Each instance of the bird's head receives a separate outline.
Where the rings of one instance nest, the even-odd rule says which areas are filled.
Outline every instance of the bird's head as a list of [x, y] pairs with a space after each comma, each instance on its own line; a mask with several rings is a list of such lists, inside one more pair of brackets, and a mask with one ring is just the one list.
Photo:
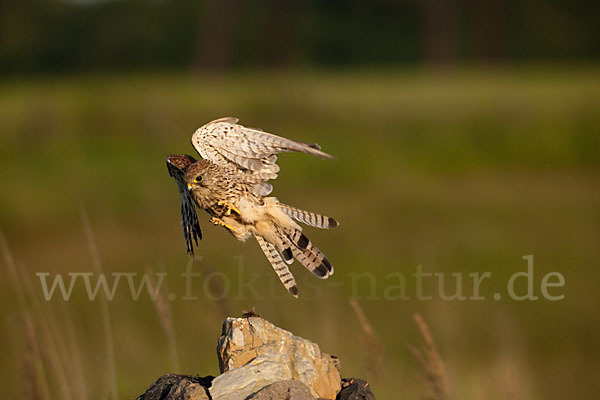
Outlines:
[[211, 182], [217, 178], [215, 172], [215, 166], [207, 160], [200, 160], [190, 165], [187, 170], [184, 178], [189, 191], [195, 190], [199, 191], [206, 190], [211, 186]]

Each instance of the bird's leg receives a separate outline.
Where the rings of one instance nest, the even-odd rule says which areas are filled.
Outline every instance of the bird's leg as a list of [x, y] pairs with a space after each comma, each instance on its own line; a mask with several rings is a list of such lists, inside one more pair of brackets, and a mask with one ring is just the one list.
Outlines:
[[233, 228], [229, 225], [225, 223], [222, 219], [216, 217], [212, 217], [209, 221], [215, 225], [224, 227], [229, 230], [233, 232]]
[[226, 216], [230, 216], [232, 211], [239, 215], [241, 215], [240, 211], [232, 204], [229, 202], [225, 200], [219, 200], [217, 203], [218, 206], [223, 206], [226, 208], [225, 213]]

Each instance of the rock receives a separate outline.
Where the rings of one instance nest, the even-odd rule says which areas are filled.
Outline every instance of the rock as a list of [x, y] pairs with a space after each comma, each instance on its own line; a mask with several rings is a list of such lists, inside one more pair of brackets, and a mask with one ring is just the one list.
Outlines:
[[370, 388], [369, 384], [365, 381], [361, 379], [353, 378], [343, 379], [342, 385], [342, 389], [338, 396], [337, 400], [376, 400]]
[[146, 392], [138, 397], [137, 400], [208, 400], [210, 399], [207, 393], [207, 389], [210, 385], [213, 377], [209, 377], [203, 378], [195, 376], [172, 374], [162, 375], [155, 383], [154, 382]]
[[199, 384], [188, 381], [183, 380], [178, 383], [172, 387], [165, 399], [166, 400], [209, 400], [209, 398], [205, 388]]
[[270, 360], [265, 357], [260, 356], [240, 368], [233, 369], [220, 375], [214, 380], [210, 390], [211, 397], [215, 400], [243, 400], [265, 387], [275, 382], [291, 379], [292, 377], [291, 371], [286, 366]]
[[288, 380], [284, 381], [280, 381], [265, 387], [253, 395], [248, 398], [248, 400], [316, 400], [306, 385], [298, 381], [292, 380]]
[[261, 318], [255, 312], [246, 314], [246, 318], [227, 318], [223, 325], [217, 348], [218, 358], [221, 375], [215, 378], [211, 376], [203, 378], [197, 376], [170, 374], [164, 375], [151, 385], [145, 393], [139, 396], [136, 400], [345, 400], [375, 400], [367, 382], [354, 378], [341, 380], [337, 357], [321, 352], [318, 345], [282, 329]]
[[[314, 397], [326, 399], [335, 399], [337, 394], [341, 389], [341, 379], [339, 369], [339, 362], [336, 357], [322, 352], [318, 345], [275, 326], [262, 318], [252, 316], [248, 318], [227, 318], [223, 325], [222, 335], [219, 340], [217, 350], [222, 375], [214, 380], [210, 393], [214, 400], [222, 400], [215, 394], [226, 395], [225, 381], [234, 385], [235, 377], [239, 377], [236, 386], [249, 395], [275, 382], [292, 379], [304, 383]], [[222, 397], [226, 400], [241, 399], [241, 397]], [[229, 388], [227, 393], [234, 393], [233, 389]]]

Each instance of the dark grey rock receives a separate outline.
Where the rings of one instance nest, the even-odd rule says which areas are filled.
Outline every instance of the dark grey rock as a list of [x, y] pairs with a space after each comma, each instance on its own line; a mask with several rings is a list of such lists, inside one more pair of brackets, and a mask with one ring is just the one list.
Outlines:
[[336, 400], [375, 400], [375, 397], [371, 391], [369, 384], [365, 381], [361, 379], [353, 378], [346, 378], [342, 380], [342, 389], [336, 398]]
[[148, 389], [145, 393], [139, 396], [136, 400], [208, 400], [209, 397], [207, 393], [212, 381], [213, 377], [202, 377], [186, 375], [172, 374], [166, 374], [157, 379]]

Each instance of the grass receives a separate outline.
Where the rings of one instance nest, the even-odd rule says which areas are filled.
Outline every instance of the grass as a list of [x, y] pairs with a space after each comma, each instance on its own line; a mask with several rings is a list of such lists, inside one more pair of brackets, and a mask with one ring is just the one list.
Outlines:
[[351, 298], [350, 303], [362, 330], [361, 343], [367, 354], [364, 365], [364, 373], [369, 380], [374, 384], [379, 383], [381, 378], [383, 361], [384, 361], [384, 350], [380, 340], [377, 336], [372, 326], [369, 322], [364, 312], [359, 304], [355, 299]]
[[[164, 74], [73, 76], [0, 82], [0, 163], [3, 191], [0, 201], [0, 226], [8, 246], [2, 246], [8, 278], [0, 282], [1, 340], [8, 348], [0, 366], [8, 397], [21, 397], [24, 387], [30, 398], [63, 398], [66, 389], [73, 398], [136, 397], [159, 375], [179, 366], [181, 372], [204, 375], [218, 373], [214, 349], [224, 315], [252, 308], [279, 326], [318, 342], [323, 350], [340, 356], [343, 376], [365, 376], [364, 367], [373, 362], [355, 344], [380, 341], [383, 352], [380, 375], [371, 386], [380, 398], [419, 398], [427, 389], [415, 375], [414, 360], [404, 344], [420, 341], [410, 321], [416, 312], [427, 321], [444, 360], [452, 396], [465, 399], [589, 397], [598, 390], [599, 359], [596, 284], [599, 278], [600, 198], [600, 115], [600, 81], [597, 66], [580, 67], [470, 70], [441, 73], [422, 71], [376, 71], [243, 74], [225, 77]], [[334, 231], [305, 230], [334, 263], [337, 273], [328, 281], [318, 281], [300, 268], [293, 268], [302, 295], [298, 301], [288, 297], [254, 242], [243, 245], [201, 220], [205, 236], [198, 254], [204, 258], [193, 262], [195, 300], [185, 300], [187, 258], [179, 224], [178, 195], [163, 163], [166, 153], [193, 152], [188, 138], [199, 125], [223, 115], [237, 115], [243, 123], [301, 140], [316, 141], [339, 159], [328, 162], [290, 153], [280, 157], [281, 173], [274, 192], [283, 201], [337, 217], [342, 225]], [[133, 302], [123, 283], [112, 301], [88, 300], [82, 285], [75, 287], [71, 301], [44, 301], [36, 273], [92, 272], [101, 258], [104, 273], [162, 271], [168, 274], [168, 290], [178, 296], [173, 302], [162, 292], [162, 307], [143, 296]], [[406, 280], [408, 300], [384, 300], [390, 274], [401, 272], [408, 278], [418, 265], [431, 272], [491, 272], [494, 278], [481, 285], [486, 301], [417, 301], [414, 281]], [[536, 292], [544, 274], [557, 270], [565, 276], [564, 300], [525, 302], [491, 299], [513, 273], [526, 269], [522, 256], [534, 253]], [[97, 254], [90, 258], [87, 229], [81, 225], [80, 205], [86, 207]], [[358, 322], [348, 297], [354, 297], [369, 325]], [[255, 291], [239, 297], [241, 283], [255, 278]], [[70, 388], [63, 388], [50, 365], [62, 368]], [[352, 273], [371, 272], [375, 291], [368, 280], [354, 281]], [[434, 293], [438, 286], [429, 280], [423, 289]], [[71, 387], [70, 376], [81, 382], [84, 387]], [[15, 261], [5, 258], [9, 245]], [[115, 361], [106, 363], [113, 346]]]
[[419, 314], [415, 314], [414, 319], [421, 335], [423, 339], [422, 350], [411, 345], [408, 347], [421, 368], [424, 379], [430, 389], [431, 393], [430, 398], [437, 400], [445, 400], [449, 398], [447, 377], [444, 364], [439, 354], [428, 326]]
[[[113, 335], [113, 331], [107, 297], [100, 297], [101, 317], [103, 329], [104, 344], [104, 348], [106, 359], [105, 363], [106, 381], [103, 387], [107, 387], [108, 397], [113, 400], [118, 400], [119, 396], [118, 394], [116, 373], [115, 364], [115, 349]], [[98, 277], [104, 273], [97, 246], [87, 212], [85, 208], [81, 205], [80, 212], [85, 235], [87, 240], [94, 270]], [[105, 397], [106, 393], [101, 393], [101, 398]]]

